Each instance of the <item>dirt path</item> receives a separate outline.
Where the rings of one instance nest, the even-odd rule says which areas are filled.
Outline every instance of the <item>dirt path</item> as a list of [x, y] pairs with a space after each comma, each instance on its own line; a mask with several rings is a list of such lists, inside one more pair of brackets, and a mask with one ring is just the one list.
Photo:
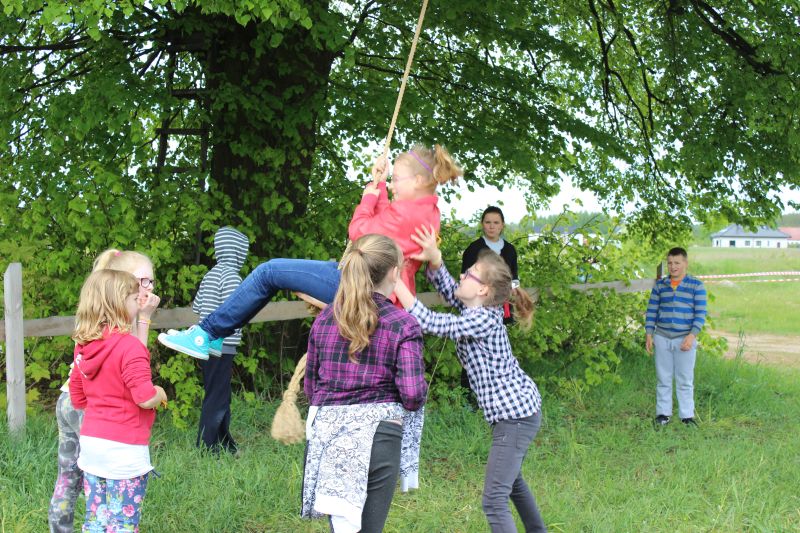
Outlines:
[[[746, 334], [743, 340], [744, 344], [743, 358], [750, 362], [796, 368], [800, 368], [800, 336], [764, 334]], [[736, 356], [739, 339], [738, 334], [721, 331], [712, 331], [711, 334], [716, 337], [727, 337], [729, 349], [725, 356], [732, 358]]]

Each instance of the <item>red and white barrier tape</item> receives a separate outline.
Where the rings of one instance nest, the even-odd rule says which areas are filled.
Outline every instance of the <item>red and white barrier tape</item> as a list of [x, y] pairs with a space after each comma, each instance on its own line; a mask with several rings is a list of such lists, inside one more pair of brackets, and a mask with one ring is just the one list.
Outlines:
[[778, 271], [774, 272], [743, 273], [735, 274], [702, 275], [694, 276], [700, 279], [716, 279], [727, 278], [750, 277], [780, 276], [800, 276], [800, 271]]
[[[784, 278], [780, 279], [775, 279], [753, 280], [740, 280], [735, 283], [753, 283], [776, 282], [800, 282], [800, 278]], [[705, 282], [707, 284], [717, 284], [723, 282], [727, 280], [710, 280]]]

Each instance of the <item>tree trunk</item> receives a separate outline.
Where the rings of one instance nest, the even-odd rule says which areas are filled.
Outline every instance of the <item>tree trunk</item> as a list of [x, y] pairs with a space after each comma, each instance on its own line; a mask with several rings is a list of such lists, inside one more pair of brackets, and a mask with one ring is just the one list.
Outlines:
[[[296, 228], [306, 212], [311, 171], [317, 142], [317, 120], [325, 105], [325, 95], [334, 54], [313, 41], [309, 31], [299, 27], [287, 31], [277, 46], [270, 46], [277, 30], [269, 23], [238, 25], [233, 18], [187, 13], [184, 22], [201, 22], [206, 40], [206, 51], [197, 55], [206, 75], [205, 83], [210, 97], [210, 140], [211, 148], [210, 171], [211, 185], [230, 199], [230, 208], [222, 206], [224, 222], [251, 228], [256, 237], [250, 252], [261, 257], [283, 256], [292, 246], [287, 233]], [[183, 29], [198, 26], [182, 23]]]

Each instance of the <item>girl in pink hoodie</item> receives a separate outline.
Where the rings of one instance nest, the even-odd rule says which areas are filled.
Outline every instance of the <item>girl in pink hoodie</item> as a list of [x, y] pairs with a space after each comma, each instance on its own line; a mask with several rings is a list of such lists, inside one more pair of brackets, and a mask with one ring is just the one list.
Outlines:
[[[436, 144], [433, 150], [417, 146], [399, 156], [393, 166], [391, 181], [388, 185], [389, 165], [385, 159], [379, 157], [372, 169], [373, 181], [366, 187], [349, 225], [349, 239], [354, 240], [366, 234], [374, 233], [390, 237], [401, 247], [405, 260], [400, 279], [414, 292], [414, 277], [421, 263], [409, 258], [422, 250], [411, 238], [417, 227], [432, 227], [438, 232], [440, 224], [440, 211], [437, 205], [436, 187], [459, 178], [463, 172], [444, 148]], [[223, 339], [250, 321], [271, 299], [281, 288], [304, 293], [324, 303], [331, 303], [339, 285], [340, 273], [336, 262], [293, 259], [274, 259], [258, 266], [223, 304], [199, 323], [186, 331], [159, 334], [158, 340], [165, 346], [202, 360], [208, 359], [209, 347], [216, 350]], [[387, 188], [393, 193], [393, 201], [389, 202]]]
[[[58, 472], [48, 512], [50, 533], [73, 533], [74, 509], [79, 493], [83, 488], [83, 474], [77, 465], [79, 453], [79, 440], [83, 411], [73, 407], [69, 392], [69, 379], [61, 388], [61, 392], [56, 405], [56, 418], [58, 426]], [[139, 282], [139, 309], [136, 320], [131, 326], [130, 334], [135, 335], [146, 347], [151, 317], [160, 303], [160, 298], [154, 292], [155, 284], [153, 264], [147, 256], [138, 252], [127, 250], [108, 249], [100, 254], [95, 260], [92, 270], [107, 269], [121, 270], [133, 274]]]
[[130, 328], [139, 311], [139, 282], [132, 274], [122, 271], [101, 269], [92, 273], [83, 285], [76, 317], [74, 366], [69, 385], [71, 399], [75, 409], [85, 409], [80, 434], [79, 468], [84, 471], [84, 490], [86, 497], [86, 513], [83, 531], [138, 531], [141, 507], [151, 466], [148, 445], [156, 407], [168, 400], [164, 390], [152, 384], [149, 352], [139, 339], [130, 333]]

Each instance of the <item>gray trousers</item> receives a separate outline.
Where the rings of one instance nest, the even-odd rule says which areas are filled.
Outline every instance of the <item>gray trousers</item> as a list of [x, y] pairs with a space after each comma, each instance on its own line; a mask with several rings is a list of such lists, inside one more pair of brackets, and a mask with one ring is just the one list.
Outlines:
[[522, 476], [521, 467], [530, 445], [538, 432], [541, 422], [541, 414], [537, 413], [529, 417], [521, 419], [504, 420], [493, 424], [493, 438], [486, 469], [482, 506], [492, 533], [513, 533], [517, 531], [508, 503], [510, 497], [519, 514], [526, 532], [547, 532], [539, 511], [535, 498]]
[[57, 402], [56, 409], [56, 416], [59, 430], [58, 453], [58, 474], [50, 504], [48, 514], [49, 525], [51, 533], [73, 533], [74, 510], [75, 504], [79, 494], [83, 491], [83, 472], [78, 468], [77, 463], [79, 452], [79, 439], [80, 429], [83, 417], [83, 410], [77, 410], [73, 408], [69, 394], [63, 391]]
[[672, 416], [673, 382], [674, 378], [680, 418], [694, 418], [693, 380], [696, 357], [696, 340], [690, 351], [682, 351], [680, 347], [685, 337], [671, 339], [658, 334], [653, 335], [654, 342], [655, 356], [654, 356], [657, 380], [656, 395], [656, 415]]

